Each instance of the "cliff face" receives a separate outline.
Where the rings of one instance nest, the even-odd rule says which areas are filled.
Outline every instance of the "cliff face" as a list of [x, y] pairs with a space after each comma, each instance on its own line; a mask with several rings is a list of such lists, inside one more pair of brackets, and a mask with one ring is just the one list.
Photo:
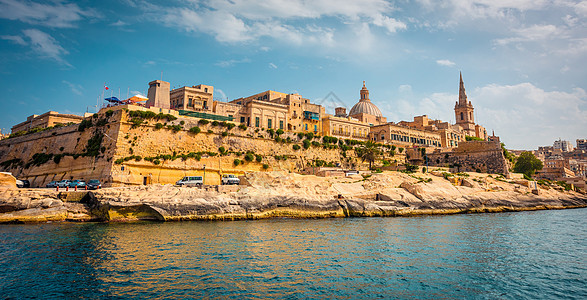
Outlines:
[[168, 221], [177, 220], [227, 220], [281, 217], [305, 218], [383, 216], [403, 216], [425, 214], [445, 214], [479, 212], [489, 212], [587, 207], [587, 196], [576, 192], [564, 191], [549, 187], [540, 187], [536, 196], [525, 185], [525, 181], [509, 182], [504, 179], [475, 173], [452, 181], [462, 183], [456, 186], [440, 174], [407, 174], [395, 172], [386, 172], [365, 178], [359, 175], [348, 177], [320, 177], [284, 172], [258, 172], [245, 174], [242, 186], [206, 186], [202, 188], [183, 188], [166, 185], [158, 185], [104, 189], [85, 193], [72, 194], [43, 190], [7, 190], [0, 193], [0, 222], [18, 222], [60, 220], [90, 220], [113, 221], [152, 220]]

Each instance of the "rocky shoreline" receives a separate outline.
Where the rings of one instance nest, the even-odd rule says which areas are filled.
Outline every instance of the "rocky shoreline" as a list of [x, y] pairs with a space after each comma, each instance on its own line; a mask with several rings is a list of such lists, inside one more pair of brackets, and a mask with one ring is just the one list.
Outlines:
[[0, 187], [0, 223], [14, 223], [76, 221], [120, 222], [141, 220], [164, 221], [209, 220], [245, 220], [273, 218], [386, 217], [443, 214], [500, 212], [587, 207], [587, 195], [552, 186], [539, 186], [535, 190], [526, 180], [510, 180], [494, 175], [471, 173], [450, 174], [437, 172], [408, 174], [397, 172], [387, 172], [363, 176], [359, 175], [348, 177], [321, 177], [283, 172], [256, 172], [244, 175], [240, 186], [206, 186], [202, 188], [177, 187], [169, 185], [157, 185], [110, 188], [85, 192], [59, 192], [47, 189], [17, 189], [5, 181]]

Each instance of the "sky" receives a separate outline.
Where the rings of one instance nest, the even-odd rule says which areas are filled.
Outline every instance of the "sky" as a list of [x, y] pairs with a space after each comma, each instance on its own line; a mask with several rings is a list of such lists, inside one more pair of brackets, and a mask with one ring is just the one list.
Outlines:
[[98, 1], [60, 1], [0, 0], [0, 78], [4, 84], [0, 97], [0, 127], [4, 134], [31, 115], [52, 111], [79, 114], [96, 111], [106, 84], [105, 96], [127, 97], [139, 93], [146, 96], [149, 81], [160, 79], [170, 82], [172, 87], [206, 84], [215, 86], [215, 98], [225, 101], [248, 96], [268, 90], [300, 94], [314, 103], [323, 104], [331, 114], [335, 104], [347, 107], [347, 112], [359, 99], [359, 92], [365, 80], [372, 101], [392, 123], [421, 115], [454, 123], [454, 104], [458, 100], [459, 72], [462, 72], [468, 98], [475, 107], [475, 120], [491, 133], [495, 132], [510, 149], [535, 149], [539, 146], [552, 145], [558, 138], [571, 141], [587, 136], [587, 1], [553, 0], [361, 0], [278, 0], [150, 1], [146, 0]]

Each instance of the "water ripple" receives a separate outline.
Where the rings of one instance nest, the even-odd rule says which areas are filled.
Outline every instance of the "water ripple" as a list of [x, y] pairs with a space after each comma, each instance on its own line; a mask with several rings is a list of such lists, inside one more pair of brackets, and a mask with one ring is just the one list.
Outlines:
[[465, 298], [484, 299], [587, 299], [587, 209], [572, 210], [402, 218], [376, 218], [301, 220], [282, 219], [255, 221], [167, 223], [0, 225], [0, 298], [12, 299], [35, 298], [108, 298], [116, 299], [143, 298], [166, 299], [172, 298], [315, 299], [329, 298], [342, 299], [402, 298], [409, 299]]

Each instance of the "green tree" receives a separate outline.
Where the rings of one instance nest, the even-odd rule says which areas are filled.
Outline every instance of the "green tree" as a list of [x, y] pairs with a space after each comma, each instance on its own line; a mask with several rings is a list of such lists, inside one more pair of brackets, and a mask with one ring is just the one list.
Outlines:
[[522, 152], [518, 158], [514, 166], [514, 172], [518, 173], [522, 173], [529, 177], [531, 177], [537, 170], [541, 170], [543, 167], [543, 162], [536, 158], [534, 154], [530, 152]]
[[380, 155], [380, 151], [379, 150], [374, 143], [373, 143], [369, 141], [360, 147], [355, 147], [355, 151], [358, 157], [364, 162], [368, 162], [369, 164], [369, 169], [372, 169], [372, 163], [377, 160], [378, 156]]

